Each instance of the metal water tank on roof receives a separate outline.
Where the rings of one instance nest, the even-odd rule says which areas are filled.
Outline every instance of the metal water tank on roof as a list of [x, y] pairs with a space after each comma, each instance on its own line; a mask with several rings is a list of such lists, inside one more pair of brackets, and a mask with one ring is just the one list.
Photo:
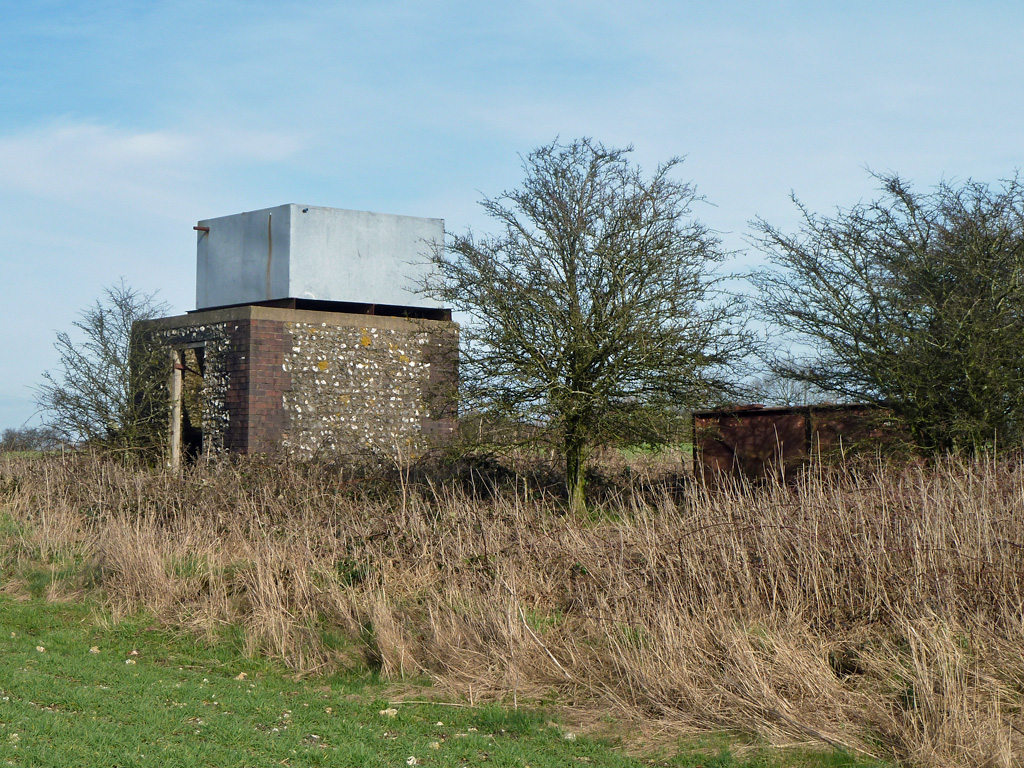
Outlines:
[[197, 310], [286, 299], [308, 300], [432, 308], [442, 307], [441, 303], [416, 291], [431, 268], [428, 257], [432, 243], [443, 243], [444, 220], [291, 204], [206, 220], [198, 223], [197, 268]]

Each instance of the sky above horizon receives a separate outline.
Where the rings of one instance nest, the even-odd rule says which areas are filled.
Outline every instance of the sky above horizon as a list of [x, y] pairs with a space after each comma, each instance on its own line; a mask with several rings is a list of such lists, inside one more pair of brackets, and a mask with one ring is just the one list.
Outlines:
[[941, 181], [1006, 179], [1022, 166], [1024, 4], [1009, 2], [758, 2], [554, 0], [483, 4], [449, 0], [385, 0], [374, 2], [155, 0], [146, 3], [0, 0], [0, 278], [9, 291], [1, 306], [0, 429], [38, 423], [32, 392], [44, 370], [56, 370], [55, 336], [119, 279], [170, 304], [174, 315], [195, 308], [196, 221], [290, 202], [445, 219], [448, 230], [487, 232], [490, 226], [477, 201], [516, 187], [523, 177], [521, 157], [540, 144], [589, 136], [611, 147], [634, 146], [632, 160], [650, 171], [673, 156], [686, 156], [677, 177], [693, 182], [708, 201], [694, 212], [718, 233], [742, 270], [759, 262], [747, 239], [755, 216], [788, 229], [797, 223], [791, 192], [820, 214], [876, 197], [877, 184], [868, 171], [898, 173], [923, 191]]

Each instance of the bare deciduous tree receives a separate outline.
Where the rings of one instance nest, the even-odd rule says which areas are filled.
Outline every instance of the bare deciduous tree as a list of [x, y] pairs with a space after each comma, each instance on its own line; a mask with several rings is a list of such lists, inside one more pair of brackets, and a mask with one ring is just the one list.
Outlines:
[[805, 381], [792, 379], [773, 373], [769, 373], [750, 382], [747, 386], [747, 393], [752, 400], [762, 404], [774, 407], [802, 407], [826, 402], [830, 398]]
[[916, 193], [896, 175], [879, 176], [884, 191], [880, 199], [823, 218], [800, 206], [804, 221], [799, 232], [789, 235], [763, 221], [758, 222], [761, 247], [774, 266], [753, 276], [760, 295], [755, 298], [767, 322], [797, 342], [797, 354], [771, 357], [774, 372], [844, 399], [888, 406], [904, 423], [920, 448], [927, 451], [973, 450], [999, 443], [1014, 444], [1022, 437], [1024, 409], [1024, 190], [1015, 178], [998, 189], [972, 181], [957, 185], [944, 183], [925, 194]]
[[[73, 325], [81, 332], [76, 339], [66, 332], [58, 333], [55, 347], [61, 359], [57, 371], [43, 373], [44, 382], [36, 390], [36, 401], [44, 413], [45, 423], [65, 440], [113, 448], [128, 448], [141, 446], [154, 428], [162, 428], [166, 408], [153, 407], [157, 399], [166, 399], [166, 376], [154, 375], [154, 364], [144, 346], [132, 344], [135, 321], [152, 319], [167, 312], [168, 306], [151, 295], [131, 288], [122, 281], [105, 289], [103, 297], [82, 312]], [[161, 419], [158, 426], [151, 423], [155, 417]]]
[[463, 408], [530, 425], [531, 433], [552, 436], [563, 452], [571, 507], [578, 509], [584, 504], [585, 462], [595, 446], [612, 443], [662, 442], [685, 416], [686, 409], [717, 400], [727, 385], [726, 365], [742, 352], [746, 338], [734, 326], [736, 304], [711, 302], [716, 280], [710, 268], [724, 258], [718, 240], [690, 214], [692, 205], [701, 199], [692, 186], [670, 177], [681, 160], [673, 159], [658, 167], [650, 179], [628, 161], [629, 150], [609, 149], [587, 138], [567, 144], [553, 143], [534, 150], [523, 160], [525, 178], [521, 188], [481, 202], [499, 232], [483, 237], [450, 235], [447, 250], [438, 246], [433, 257], [440, 277], [426, 289], [472, 319], [463, 330], [462, 386]]

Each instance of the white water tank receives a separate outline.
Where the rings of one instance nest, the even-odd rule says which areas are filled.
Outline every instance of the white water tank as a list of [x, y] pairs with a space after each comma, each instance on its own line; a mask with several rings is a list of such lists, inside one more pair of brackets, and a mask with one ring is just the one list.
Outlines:
[[291, 204], [200, 221], [197, 227], [197, 310], [286, 299], [311, 300], [439, 309], [443, 304], [416, 291], [432, 268], [428, 259], [433, 245], [444, 242], [444, 220]]

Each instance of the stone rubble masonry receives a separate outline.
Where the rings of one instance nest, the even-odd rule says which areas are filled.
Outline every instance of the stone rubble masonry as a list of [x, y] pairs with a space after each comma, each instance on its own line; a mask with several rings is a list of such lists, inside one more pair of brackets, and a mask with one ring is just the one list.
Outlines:
[[204, 453], [288, 454], [301, 457], [338, 456], [399, 460], [412, 458], [453, 435], [455, 426], [458, 367], [458, 325], [452, 322], [253, 306], [241, 306], [160, 319], [145, 323], [142, 336], [151, 344], [168, 350], [203, 344], [205, 351], [202, 416]]

